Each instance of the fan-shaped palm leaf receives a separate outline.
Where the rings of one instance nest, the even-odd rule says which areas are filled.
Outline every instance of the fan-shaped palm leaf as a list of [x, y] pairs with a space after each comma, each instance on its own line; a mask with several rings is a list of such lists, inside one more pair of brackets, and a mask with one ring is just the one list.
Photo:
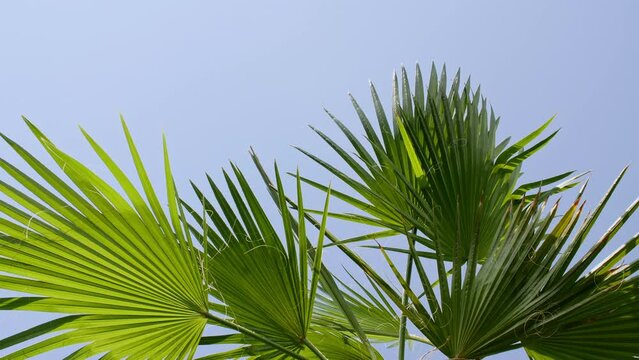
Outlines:
[[[202, 216], [192, 208], [188, 207], [195, 220], [200, 226], [191, 228], [206, 250], [208, 257], [206, 268], [210, 294], [219, 301], [218, 311], [224, 313], [231, 321], [265, 337], [300, 357], [338, 358], [352, 358], [365, 359], [380, 355], [359, 340], [356, 334], [337, 331], [313, 321], [313, 312], [317, 291], [322, 275], [323, 266], [321, 262], [325, 224], [327, 217], [323, 217], [317, 244], [313, 246], [307, 238], [303, 211], [297, 220], [289, 213], [281, 181], [277, 172], [278, 206], [283, 219], [284, 241], [279, 236], [240, 170], [233, 165], [233, 170], [238, 186], [226, 172], [223, 172], [232, 201], [227, 200], [222, 191], [209, 176], [209, 183], [220, 211], [205, 196], [197, 186], [193, 186], [207, 216]], [[257, 342], [236, 350], [240, 354], [252, 354], [269, 357], [280, 355], [279, 349], [265, 348]], [[298, 177], [298, 206], [302, 207], [301, 184]], [[213, 226], [209, 229], [206, 221], [207, 217]]]
[[544, 216], [543, 204], [533, 201], [529, 207], [522, 204], [510, 208], [496, 236], [502, 239], [493, 246], [483, 264], [479, 264], [474, 246], [467, 261], [457, 254], [449, 267], [441, 255], [437, 258], [439, 294], [429, 290], [431, 282], [423, 267], [421, 259], [416, 261], [416, 268], [426, 291], [426, 304], [422, 303], [387, 256], [389, 264], [408, 294], [410, 301], [408, 306], [418, 311], [405, 313], [438, 349], [451, 358], [475, 359], [525, 346], [532, 356], [543, 359], [543, 355], [564, 359], [599, 359], [603, 357], [630, 359], [639, 353], [639, 343], [633, 340], [639, 336], [639, 291], [636, 274], [639, 262], [635, 261], [628, 265], [619, 265], [626, 254], [638, 244], [637, 234], [599, 265], [587, 272], [593, 261], [639, 206], [639, 200], [635, 201], [590, 250], [580, 257], [576, 257], [591, 229], [618, 183], [620, 176], [601, 202], [572, 236], [582, 210], [579, 199], [552, 225], [557, 209], [556, 205]]
[[167, 216], [150, 183], [127, 128], [123, 126], [146, 199], [100, 147], [85, 133], [87, 139], [121, 186], [128, 199], [80, 163], [60, 150], [33, 125], [25, 119], [32, 132], [75, 186], [77, 190], [16, 143], [4, 136], [7, 142], [42, 179], [32, 178], [5, 160], [0, 160], [0, 167], [32, 194], [26, 193], [1, 180], [0, 189], [14, 204], [1, 200], [0, 239], [0, 288], [32, 294], [36, 296], [0, 299], [0, 309], [41, 311], [73, 314], [35, 327], [0, 341], [0, 348], [16, 345], [39, 336], [54, 333], [51, 337], [20, 348], [7, 356], [12, 359], [26, 358], [53, 349], [73, 344], [85, 344], [67, 358], [82, 359], [97, 354], [105, 354], [102, 358], [156, 358], [179, 359], [192, 357], [207, 319], [207, 294], [195, 252], [184, 228], [165, 147], [166, 180], [169, 212]]
[[[445, 69], [439, 77], [433, 68], [428, 86], [424, 86], [418, 66], [413, 95], [403, 68], [400, 83], [395, 77], [392, 118], [389, 122], [373, 87], [371, 92], [380, 132], [376, 131], [356, 102], [352, 100], [369, 142], [361, 143], [349, 129], [331, 115], [357, 153], [353, 156], [324, 134], [317, 131], [356, 174], [351, 176], [308, 152], [302, 151], [342, 180], [363, 199], [296, 175], [297, 197], [293, 201], [285, 193], [277, 166], [273, 183], [253, 152], [255, 163], [277, 207], [282, 228], [279, 232], [242, 172], [232, 163], [232, 173], [223, 172], [225, 190], [207, 176], [212, 198], [194, 185], [201, 211], [179, 200], [164, 143], [167, 207], [163, 206], [152, 186], [126, 125], [124, 130], [142, 192], [84, 130], [88, 142], [119, 184], [119, 190], [58, 148], [26, 118], [27, 125], [66, 176], [65, 180], [8, 137], [1, 135], [29, 167], [26, 173], [0, 157], [0, 167], [19, 187], [0, 179], [0, 288], [28, 294], [0, 299], [0, 310], [23, 310], [59, 313], [65, 315], [0, 340], [0, 350], [9, 349], [8, 359], [27, 358], [70, 345], [77, 346], [68, 359], [82, 359], [98, 355], [105, 359], [191, 359], [198, 345], [227, 345], [224, 349], [201, 359], [375, 359], [381, 357], [368, 340], [399, 345], [399, 359], [403, 359], [407, 339], [430, 344], [452, 359], [478, 359], [516, 348], [524, 348], [532, 359], [629, 359], [639, 355], [639, 262], [626, 256], [639, 245], [639, 233], [594, 267], [593, 263], [639, 206], [637, 199], [592, 247], [584, 252], [587, 238], [624, 173], [625, 169], [593, 211], [579, 224], [583, 207], [581, 199], [585, 186], [565, 213], [558, 216], [558, 203], [546, 210], [550, 196], [578, 184], [569, 172], [518, 186], [523, 162], [550, 141], [555, 133], [536, 141], [549, 125], [550, 121], [512, 145], [495, 143], [498, 120], [469, 82], [460, 88], [459, 72], [448, 89]], [[408, 245], [377, 246], [401, 288], [401, 293], [348, 244], [399, 234], [406, 235]], [[355, 279], [352, 287], [335, 278], [321, 261], [326, 246], [338, 247], [368, 277], [370, 287]], [[329, 216], [384, 228], [341, 240], [326, 228]], [[306, 210], [302, 198], [302, 181], [327, 193], [323, 210]], [[351, 204], [359, 213], [328, 213], [329, 197], [334, 196]], [[388, 255], [389, 250], [409, 255], [402, 274]], [[224, 335], [201, 336], [207, 323], [230, 331]], [[412, 322], [424, 336], [408, 334], [407, 321]], [[307, 224], [318, 229], [317, 241], [310, 241]], [[426, 271], [425, 261], [434, 261], [434, 275]], [[193, 221], [189, 223], [183, 209], [189, 212]]]
[[[496, 132], [499, 121], [480, 94], [480, 90], [472, 91], [469, 81], [460, 88], [460, 73], [456, 74], [449, 91], [445, 69], [439, 77], [433, 66], [428, 87], [424, 87], [420, 70], [418, 65], [414, 96], [411, 92], [406, 71], [402, 69], [401, 90], [396, 76], [394, 80], [392, 112], [390, 122], [375, 90], [371, 85], [372, 97], [381, 135], [381, 139], [356, 101], [351, 99], [365, 131], [369, 147], [361, 143], [346, 126], [329, 113], [355, 150], [356, 155], [352, 155], [320, 131], [315, 130], [339, 155], [357, 176], [355, 179], [305, 150], [300, 150], [335, 175], [365, 199], [360, 200], [344, 193], [333, 191], [333, 195], [350, 204], [365, 214], [332, 214], [338, 218], [374, 225], [379, 225], [410, 236], [433, 250], [435, 246], [433, 238], [436, 234], [440, 239], [439, 250], [447, 260], [451, 260], [457, 234], [461, 234], [462, 257], [466, 257], [475, 238], [479, 239], [477, 252], [480, 259], [486, 256], [500, 219], [511, 199], [522, 199], [526, 192], [550, 185], [555, 186], [539, 193], [541, 199], [575, 185], [574, 179], [560, 184], [556, 183], [570, 176], [570, 172], [515, 187], [521, 173], [521, 163], [540, 149], [552, 139], [556, 132], [528, 147], [547, 127], [552, 119], [530, 134], [508, 148], [508, 140], [496, 145]], [[305, 178], [306, 183], [326, 191], [325, 186]], [[410, 229], [418, 229], [424, 236], [409, 235]], [[438, 215], [437, 235], [434, 231], [435, 211]]]

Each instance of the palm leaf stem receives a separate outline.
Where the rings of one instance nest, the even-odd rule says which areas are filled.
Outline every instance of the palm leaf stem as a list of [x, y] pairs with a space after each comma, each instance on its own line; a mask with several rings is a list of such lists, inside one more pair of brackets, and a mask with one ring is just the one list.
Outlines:
[[229, 328], [237, 331], [243, 334], [251, 337], [257, 340], [265, 343], [279, 350], [296, 359], [306, 360], [306, 358], [257, 333], [249, 329], [226, 319], [217, 316], [208, 312], [204, 312], [201, 314], [211, 321], [225, 326]]
[[[406, 335], [407, 335], [406, 326], [407, 319], [403, 311], [400, 317], [399, 339], [398, 360], [404, 360], [405, 355]], [[412, 275], [413, 261], [413, 253], [409, 252], [407, 260], [407, 265], [405, 273], [407, 283], [410, 284]], [[402, 298], [402, 303], [404, 307], [408, 305], [409, 295], [407, 291], [404, 291]], [[413, 241], [411, 237], [406, 232], [406, 237], [408, 242]], [[412, 235], [415, 236], [416, 234], [416, 228], [412, 228]]]
[[324, 360], [328, 360], [328, 358], [311, 342], [308, 338], [304, 338], [303, 341], [306, 346], [316, 355], [317, 355], [319, 359]]
[[425, 344], [433, 346], [431, 345], [433, 345], [431, 341], [424, 337], [413, 334], [407, 333], [406, 337], [404, 337], [408, 340], [416, 341]]

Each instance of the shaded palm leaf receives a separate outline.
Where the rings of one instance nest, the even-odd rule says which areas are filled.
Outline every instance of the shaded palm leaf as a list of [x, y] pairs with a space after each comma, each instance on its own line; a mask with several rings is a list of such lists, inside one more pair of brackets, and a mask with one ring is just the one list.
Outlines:
[[479, 263], [473, 246], [469, 260], [463, 260], [458, 254], [449, 266], [436, 250], [440, 294], [429, 291], [431, 283], [419, 260], [415, 264], [426, 292], [426, 302], [422, 303], [387, 256], [388, 263], [409, 295], [411, 307], [419, 311], [406, 313], [408, 317], [439, 350], [451, 358], [479, 358], [525, 346], [531, 355], [538, 358], [599, 359], [603, 356], [631, 359], [639, 353], [639, 343], [631, 340], [639, 337], [639, 292], [636, 275], [639, 262], [635, 261], [628, 265], [619, 265], [626, 254], [639, 243], [635, 235], [621, 248], [610, 255], [604, 262], [587, 272], [593, 261], [639, 206], [639, 200], [635, 201], [590, 250], [580, 257], [576, 256], [580, 251], [588, 234], [618, 183], [620, 176], [601, 202], [576, 230], [582, 207], [579, 199], [552, 225], [557, 209], [556, 205], [544, 216], [543, 204], [533, 201], [530, 206], [518, 205], [509, 209], [498, 236], [504, 240], [494, 245], [483, 264]]
[[[311, 328], [306, 335], [311, 343], [316, 344], [326, 358], [331, 359], [343, 359], [366, 360], [370, 359], [369, 351], [365, 345], [355, 337], [347, 333], [327, 328], [321, 328], [318, 330]], [[220, 360], [246, 358], [253, 359], [278, 359], [282, 358], [283, 354], [269, 346], [257, 343], [253, 340], [244, 336], [240, 336], [234, 335], [203, 337], [200, 345], [236, 344], [241, 346], [237, 348], [208, 355], [198, 358], [198, 360]], [[302, 358], [317, 358], [316, 354], [307, 348], [302, 348], [297, 355]], [[381, 357], [376, 351], [376, 356]]]
[[[467, 257], [474, 238], [479, 239], [477, 251], [480, 260], [486, 256], [500, 219], [506, 210], [508, 201], [525, 199], [524, 195], [530, 191], [538, 191], [540, 199], [574, 186], [576, 177], [558, 185], [558, 182], [569, 177], [572, 171], [517, 187], [523, 161], [547, 144], [556, 133], [533, 143], [547, 127], [552, 119], [530, 134], [508, 148], [508, 140], [496, 144], [496, 132], [499, 121], [480, 94], [480, 90], [473, 91], [469, 82], [460, 87], [460, 73], [456, 73], [449, 90], [445, 69], [439, 77], [433, 66], [428, 87], [424, 86], [420, 70], [418, 65], [415, 83], [415, 94], [411, 94], [406, 71], [402, 69], [401, 84], [394, 78], [392, 113], [388, 118], [373, 86], [371, 90], [380, 136], [356, 101], [351, 98], [364, 129], [368, 147], [359, 141], [346, 126], [329, 113], [354, 148], [356, 154], [351, 154], [319, 130], [315, 130], [342, 158], [357, 177], [349, 176], [332, 165], [304, 150], [302, 152], [327, 169], [360, 195], [364, 200], [333, 190], [334, 196], [350, 204], [361, 213], [355, 214], [338, 214], [342, 219], [385, 227], [408, 235], [411, 229], [418, 229], [424, 236], [414, 236], [415, 240], [432, 249], [436, 246], [432, 238], [436, 235], [440, 238], [439, 250], [447, 260], [451, 260], [457, 234], [461, 234], [461, 251], [463, 258]], [[305, 178], [308, 184], [322, 190], [327, 190], [323, 185]], [[435, 212], [439, 219], [435, 235]]]
[[[321, 263], [324, 233], [327, 217], [324, 213], [317, 243], [314, 247], [307, 238], [303, 212], [297, 220], [289, 213], [284, 192], [276, 166], [278, 205], [283, 220], [284, 238], [280, 237], [239, 169], [232, 165], [236, 183], [225, 171], [224, 176], [232, 200], [227, 200], [222, 191], [209, 176], [209, 183], [217, 205], [207, 199], [197, 186], [193, 186], [207, 216], [200, 216], [200, 212], [188, 207], [199, 227], [190, 227], [208, 253], [207, 276], [210, 294], [221, 303], [220, 311], [232, 321], [264, 337], [301, 357], [330, 358], [330, 354], [341, 354], [346, 358], [371, 358], [370, 349], [354, 335], [341, 333], [313, 322], [313, 310], [323, 267]], [[234, 350], [244, 355], [257, 354], [262, 357], [279, 356], [278, 349], [266, 348], [258, 342]], [[298, 177], [298, 206], [303, 207], [301, 192], [301, 182]], [[208, 229], [207, 221], [212, 222], [212, 227]]]
[[[372, 285], [377, 294], [374, 295], [353, 277], [352, 278], [356, 284], [359, 291], [340, 282], [344, 296], [350, 305], [356, 315], [361, 326], [371, 339], [382, 342], [396, 341], [399, 330], [399, 319], [394, 310], [374, 283]], [[351, 325], [344, 316], [339, 306], [333, 298], [327, 292], [323, 292], [318, 295], [318, 300], [315, 305], [315, 317], [314, 322], [330, 328], [346, 331], [353, 331]]]
[[179, 359], [192, 357], [207, 319], [207, 293], [196, 256], [183, 226], [165, 146], [166, 189], [168, 197], [168, 216], [161, 205], [150, 183], [129, 132], [123, 122], [124, 130], [146, 199], [136, 189], [131, 182], [100, 147], [85, 133], [92, 147], [109, 169], [124, 191], [128, 199], [80, 163], [60, 150], [33, 125], [25, 119], [32, 132], [78, 190], [74, 188], [16, 143], [4, 136], [6, 141], [41, 179], [33, 179], [5, 160], [0, 160], [0, 167], [32, 194], [26, 193], [0, 180], [0, 189], [14, 204], [1, 201], [0, 238], [0, 288], [33, 294], [37, 296], [0, 299], [0, 309], [40, 311], [73, 314], [35, 327], [0, 341], [1, 349], [54, 332], [54, 336], [22, 347], [8, 356], [13, 359], [26, 358], [57, 348], [73, 344], [85, 344], [68, 357], [81, 359], [103, 353], [105, 358], [156, 358]]
[[[351, 287], [340, 281], [345, 297], [356, 315], [360, 324], [370, 339], [374, 341], [394, 344], [398, 342], [398, 335], [400, 331], [400, 318], [397, 314], [380, 289], [374, 282], [370, 282], [373, 292], [369, 291], [366, 287], [349, 274], [357, 287]], [[351, 325], [343, 315], [339, 306], [327, 293], [319, 293], [316, 305], [314, 322], [329, 328], [345, 331], [354, 332]], [[411, 334], [405, 334], [408, 340], [431, 344], [427, 339]]]
[[616, 280], [606, 281], [594, 288], [590, 286], [583, 290], [583, 294], [575, 297], [566, 308], [570, 312], [553, 309], [546, 312], [541, 312], [530, 320], [541, 322], [527, 330], [526, 339], [523, 344], [529, 355], [535, 359], [601, 359], [605, 358], [632, 359], [639, 355], [639, 347], [636, 340], [639, 335], [639, 291], [637, 278], [622, 280], [630, 273], [636, 273], [636, 269], [630, 270], [616, 269]]
[[[319, 295], [319, 300], [316, 306], [318, 311], [317, 321], [329, 327], [358, 333], [365, 344], [367, 337], [383, 341], [393, 341], [397, 338], [401, 349], [404, 345], [406, 339], [414, 340], [430, 344], [429, 340], [408, 334], [405, 325], [405, 316], [397, 317], [394, 313], [383, 293], [387, 294], [403, 313], [415, 311], [406, 306], [407, 300], [399, 294], [368, 264], [354, 252], [345, 245], [350, 240], [340, 240], [326, 229], [324, 229], [326, 237], [332, 242], [326, 246], [336, 246], [341, 250], [374, 280], [371, 284], [378, 295], [379, 300], [358, 283], [358, 285], [367, 296], [356, 295], [353, 290], [340, 281], [341, 285], [346, 288], [345, 292], [336, 287], [330, 280], [334, 278], [329, 274], [324, 278], [323, 287], [327, 296]], [[273, 183], [264, 169], [255, 153], [251, 151], [254, 162], [274, 200], [279, 203], [281, 199], [280, 188]], [[298, 211], [300, 221], [304, 218], [318, 229], [323, 229], [322, 222], [318, 222], [311, 214], [307, 213], [301, 205], [286, 197], [286, 202], [294, 209]], [[344, 315], [340, 317], [340, 312]]]

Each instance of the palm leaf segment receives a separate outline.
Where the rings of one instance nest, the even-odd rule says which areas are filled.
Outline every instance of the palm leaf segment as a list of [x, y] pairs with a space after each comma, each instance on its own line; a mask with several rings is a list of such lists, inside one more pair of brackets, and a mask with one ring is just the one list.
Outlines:
[[[131, 359], [154, 358], [180, 359], [192, 357], [206, 323], [207, 293], [196, 256], [181, 216], [165, 147], [166, 182], [169, 214], [165, 213], [150, 183], [129, 132], [123, 122], [125, 132], [146, 199], [92, 138], [84, 132], [87, 139], [124, 191], [126, 198], [80, 163], [60, 150], [33, 125], [25, 119], [33, 133], [76, 188], [71, 186], [28, 152], [10, 139], [2, 136], [41, 179], [36, 180], [4, 160], [0, 160], [0, 167], [30, 193], [24, 192], [0, 180], [0, 190], [13, 202], [0, 201], [0, 254], [0, 288], [36, 295], [0, 299], [0, 309], [39, 311], [72, 314], [33, 328], [0, 341], [0, 349], [19, 344], [19, 349], [7, 356], [12, 359], [27, 358], [57, 348], [75, 344], [84, 344], [67, 358], [82, 359], [101, 353], [104, 359]], [[51, 333], [51, 337], [24, 345], [20, 343]]]
[[[350, 176], [305, 150], [300, 150], [334, 174], [366, 200], [360, 200], [344, 193], [333, 191], [333, 195], [347, 202], [366, 214], [333, 214], [343, 219], [386, 227], [398, 233], [408, 234], [411, 229], [418, 229], [425, 237], [413, 237], [430, 249], [434, 249], [435, 219], [439, 219], [437, 227], [440, 240], [439, 250], [446, 259], [451, 259], [456, 236], [461, 238], [461, 253], [466, 257], [475, 238], [479, 239], [477, 251], [480, 260], [486, 256], [501, 218], [509, 201], [523, 199], [526, 192], [548, 185], [555, 185], [539, 193], [541, 199], [575, 185], [574, 179], [560, 184], [556, 183], [570, 176], [570, 172], [515, 187], [521, 173], [522, 162], [548, 143], [556, 132], [529, 146], [547, 127], [552, 119], [530, 134], [508, 148], [508, 140], [496, 145], [495, 138], [499, 120], [488, 107], [479, 90], [473, 91], [469, 81], [461, 88], [459, 71], [454, 78], [449, 91], [445, 68], [439, 78], [433, 66], [428, 87], [424, 87], [420, 69], [417, 65], [414, 96], [411, 92], [406, 71], [402, 68], [401, 91], [397, 78], [394, 78], [392, 121], [388, 119], [374, 87], [371, 90], [380, 136], [356, 101], [351, 99], [365, 131], [369, 147], [362, 144], [345, 125], [329, 113], [355, 150], [356, 155], [352, 155], [319, 130], [315, 130], [344, 160], [359, 179]], [[304, 179], [308, 184], [323, 190], [327, 188], [309, 179]], [[390, 235], [387, 231], [376, 236]]]
[[[372, 292], [355, 278], [351, 277], [358, 287], [352, 287], [340, 281], [344, 297], [355, 314], [359, 323], [370, 339], [380, 342], [395, 342], [399, 333], [400, 321], [399, 316], [375, 283], [371, 282]], [[318, 294], [314, 312], [314, 322], [328, 328], [351, 332], [353, 327], [344, 316], [338, 303], [331, 297], [329, 292], [325, 290]]]
[[[338, 358], [361, 359], [380, 358], [377, 352], [359, 340], [354, 332], [337, 329], [315, 321], [314, 310], [320, 284], [325, 288], [336, 288], [331, 276], [321, 263], [324, 235], [327, 217], [323, 217], [316, 246], [312, 244], [307, 237], [303, 210], [296, 219], [288, 210], [286, 200], [277, 168], [277, 202], [283, 221], [283, 238], [278, 234], [240, 170], [232, 165], [235, 182], [227, 172], [223, 173], [230, 197], [228, 201], [222, 190], [209, 176], [208, 181], [216, 202], [208, 200], [201, 189], [193, 185], [196, 195], [201, 201], [203, 211], [197, 211], [185, 204], [198, 226], [190, 227], [207, 254], [206, 260], [207, 278], [210, 295], [217, 300], [210, 306], [230, 321], [247, 330], [244, 337], [235, 337], [225, 342], [240, 344], [239, 348], [205, 357], [209, 359], [242, 356], [278, 357], [285, 353], [289, 356], [299, 358]], [[302, 209], [301, 183], [298, 177], [297, 187], [298, 205]]]

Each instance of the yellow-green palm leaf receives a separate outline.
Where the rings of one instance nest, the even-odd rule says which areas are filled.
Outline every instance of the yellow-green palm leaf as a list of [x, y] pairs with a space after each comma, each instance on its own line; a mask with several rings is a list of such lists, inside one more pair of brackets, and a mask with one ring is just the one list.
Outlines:
[[117, 190], [86, 167], [60, 150], [30, 122], [25, 119], [28, 126], [67, 177], [63, 179], [15, 142], [3, 136], [6, 141], [40, 178], [33, 178], [1, 158], [0, 167], [27, 191], [21, 190], [4, 181], [0, 181], [0, 190], [10, 201], [0, 201], [0, 272], [0, 288], [30, 294], [34, 296], [0, 299], [0, 309], [54, 312], [71, 315], [40, 325], [0, 341], [1, 349], [54, 332], [53, 336], [19, 348], [7, 357], [13, 359], [27, 358], [57, 348], [75, 344], [84, 344], [68, 358], [81, 359], [103, 353], [105, 358], [152, 359], [180, 359], [192, 357], [207, 321], [207, 295], [197, 255], [184, 227], [165, 148], [166, 190], [168, 201], [168, 214], [153, 190], [127, 128], [122, 122], [143, 191], [141, 195], [129, 179], [89, 135], [85, 135], [92, 147], [113, 175], [122, 190]]

